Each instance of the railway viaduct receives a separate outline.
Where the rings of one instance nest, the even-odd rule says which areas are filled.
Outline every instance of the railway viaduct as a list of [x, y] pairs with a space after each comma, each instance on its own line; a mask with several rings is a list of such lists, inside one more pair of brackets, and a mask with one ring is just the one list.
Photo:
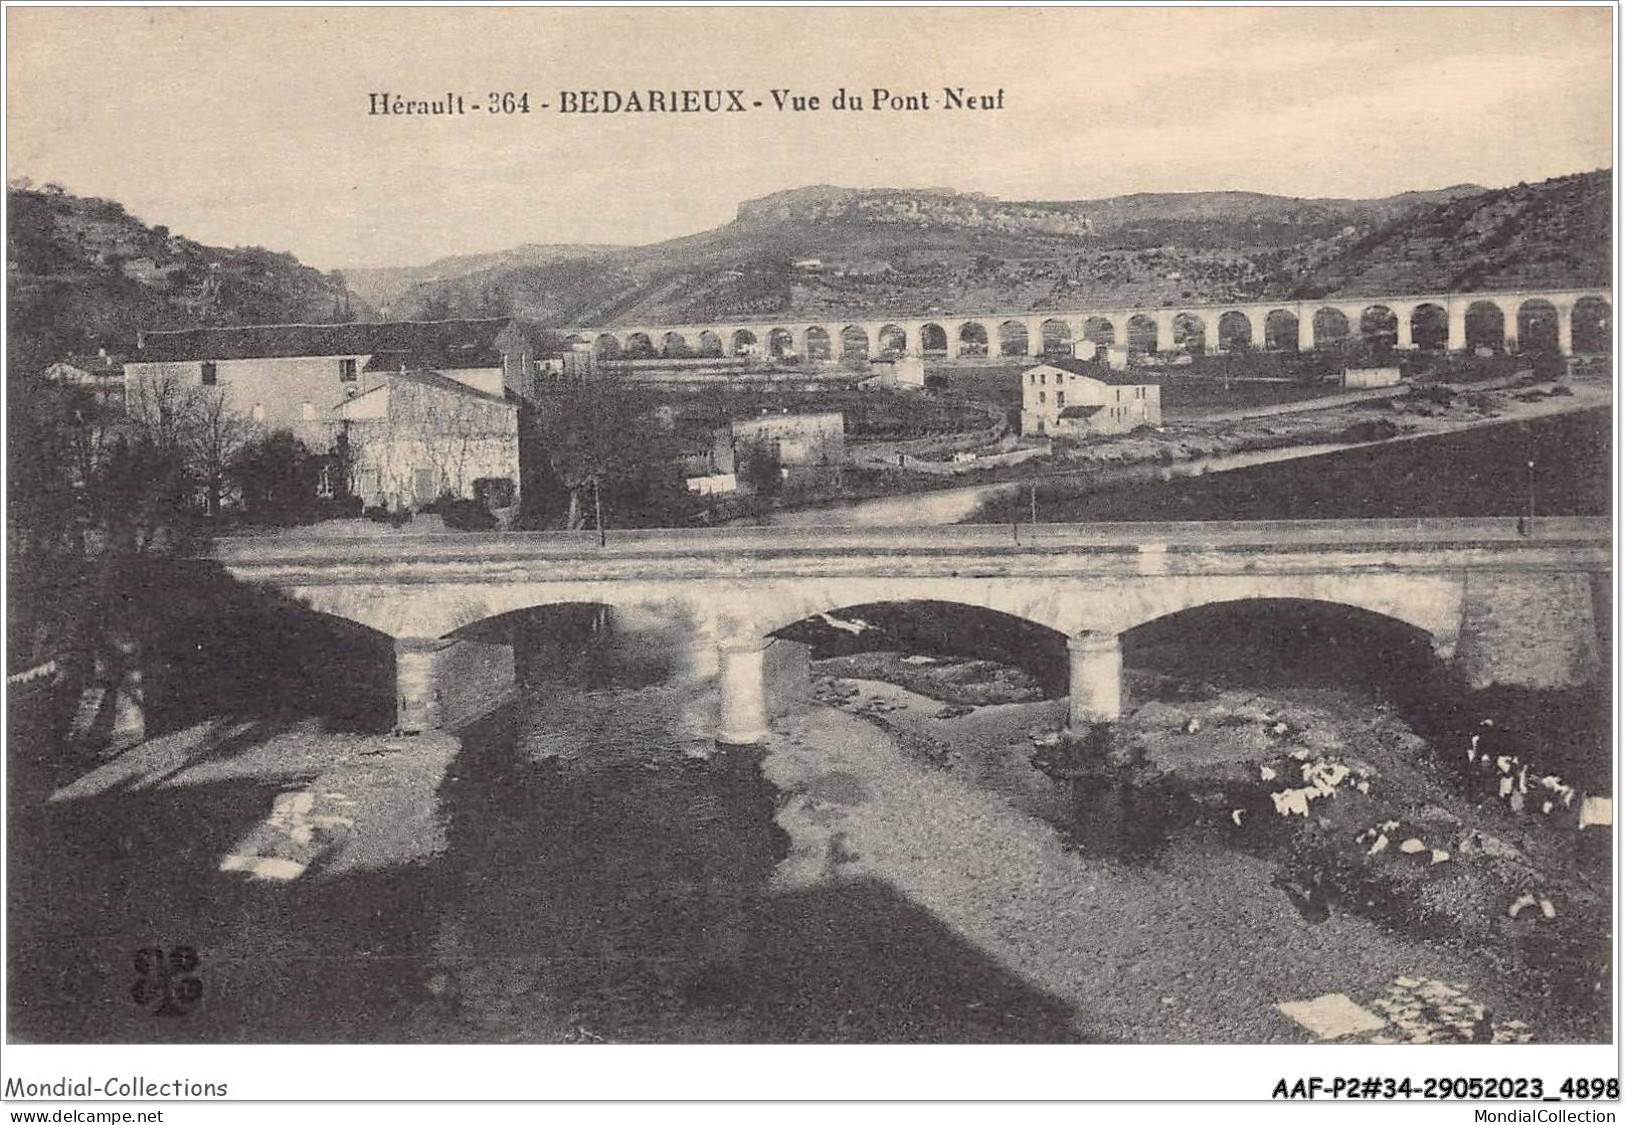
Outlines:
[[1257, 302], [998, 314], [844, 320], [755, 320], [676, 325], [630, 324], [603, 327], [581, 326], [566, 331], [571, 343], [589, 343], [600, 357], [758, 356], [765, 358], [852, 359], [890, 353], [945, 358], [1019, 357], [1071, 351], [1080, 342], [1123, 345], [1138, 352], [1214, 352], [1242, 347], [1284, 351], [1311, 351], [1353, 337], [1382, 338], [1398, 349], [1493, 347], [1545, 347], [1567, 355], [1579, 351], [1603, 351], [1611, 334], [1611, 293], [1604, 289], [1437, 294], [1283, 302]]
[[399, 730], [455, 725], [475, 700], [497, 697], [514, 687], [514, 653], [485, 626], [514, 611], [567, 604], [604, 606], [626, 628], [678, 653], [688, 673], [716, 678], [719, 701], [716, 738], [732, 745], [759, 742], [797, 680], [805, 684], [806, 649], [774, 634], [809, 616], [877, 602], [931, 601], [994, 609], [1065, 634], [1070, 665], [1070, 726], [1114, 720], [1122, 711], [1122, 635], [1135, 627], [1193, 607], [1250, 599], [1292, 599], [1334, 603], [1396, 619], [1426, 635], [1439, 658], [1452, 662], [1470, 685], [1574, 686], [1596, 676], [1603, 646], [1592, 601], [1608, 581], [1612, 547], [1606, 519], [1552, 518], [1522, 528], [1513, 520], [1317, 521], [1238, 523], [967, 526], [899, 530], [757, 528], [609, 533], [605, 541], [569, 533], [393, 536], [362, 540], [228, 539], [217, 542], [214, 558], [238, 581], [270, 587], [318, 612], [348, 619], [392, 640]]

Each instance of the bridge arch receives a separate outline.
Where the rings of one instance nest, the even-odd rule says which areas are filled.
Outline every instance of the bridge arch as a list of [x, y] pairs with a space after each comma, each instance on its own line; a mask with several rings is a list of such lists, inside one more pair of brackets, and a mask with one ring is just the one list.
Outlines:
[[1317, 310], [1313, 317], [1313, 330], [1314, 346], [1316, 350], [1322, 350], [1347, 341], [1356, 333], [1347, 316], [1342, 310], [1327, 306]]
[[929, 356], [947, 356], [949, 349], [948, 335], [942, 325], [932, 322], [921, 325], [920, 334], [920, 344], [922, 355]]
[[1398, 347], [1399, 327], [1399, 318], [1389, 306], [1379, 304], [1366, 307], [1361, 313], [1355, 336], [1361, 342], [1383, 352], [1389, 352]]
[[1465, 344], [1468, 349], [1487, 348], [1500, 351], [1504, 348], [1507, 336], [1505, 314], [1497, 303], [1490, 300], [1478, 300], [1471, 303], [1465, 311]]
[[1056, 695], [1065, 694], [1066, 675], [1065, 635], [1051, 626], [1006, 611], [956, 599], [903, 597], [874, 602], [850, 603], [819, 609], [767, 633], [768, 638], [793, 641], [813, 647], [813, 659], [879, 649], [907, 651], [939, 656], [964, 656], [995, 660], [1027, 669]]
[[1593, 295], [1579, 297], [1570, 313], [1571, 319], [1572, 349], [1576, 354], [1602, 354], [1611, 351], [1611, 304], [1607, 299]]
[[1220, 316], [1218, 324], [1219, 349], [1224, 352], [1236, 352], [1249, 350], [1255, 345], [1252, 321], [1245, 313], [1232, 310], [1224, 313]]
[[1445, 351], [1449, 345], [1449, 317], [1445, 307], [1431, 302], [1425, 302], [1416, 306], [1409, 315], [1410, 337], [1415, 348], [1424, 351]]
[[650, 336], [643, 332], [632, 332], [627, 338], [624, 353], [625, 358], [632, 359], [644, 359], [654, 357], [657, 352]]
[[1159, 350], [1158, 327], [1155, 318], [1144, 314], [1136, 314], [1128, 319], [1126, 331], [1126, 344], [1130, 352], [1153, 354]]
[[663, 335], [661, 342], [661, 355], [665, 358], [685, 358], [691, 353], [687, 339], [681, 332], [669, 331]]
[[1115, 326], [1109, 318], [1100, 316], [1093, 316], [1086, 319], [1084, 323], [1083, 335], [1085, 339], [1097, 345], [1110, 347], [1117, 343]]
[[1013, 320], [1006, 320], [998, 326], [998, 355], [1006, 357], [1025, 356], [1030, 353], [1028, 328], [1024, 322]]
[[725, 352], [725, 346], [722, 337], [715, 331], [707, 329], [701, 332], [698, 338], [697, 353], [703, 357], [722, 357]]
[[767, 354], [773, 358], [781, 359], [790, 357], [795, 354], [794, 337], [788, 328], [776, 327], [769, 332], [767, 348]]
[[804, 335], [804, 353], [809, 360], [828, 360], [832, 358], [832, 345], [829, 332], [823, 327], [814, 325], [808, 328]]
[[1401, 579], [1379, 574], [1328, 574], [1324, 575], [1239, 577], [1192, 577], [1177, 583], [1143, 584], [1128, 595], [1114, 600], [1103, 618], [1089, 622], [1093, 627], [1119, 634], [1163, 617], [1208, 605], [1250, 601], [1290, 601], [1339, 605], [1393, 619], [1427, 633], [1442, 656], [1452, 654], [1460, 631], [1463, 589], [1459, 580], [1448, 576], [1408, 575]]
[[618, 358], [621, 353], [621, 344], [617, 337], [609, 333], [603, 333], [596, 337], [593, 347], [594, 353], [597, 358], [611, 360]]
[[1059, 355], [1071, 355], [1073, 351], [1072, 329], [1068, 322], [1050, 317], [1041, 324], [1042, 352], [1045, 356]]
[[1201, 315], [1191, 312], [1182, 312], [1175, 316], [1172, 323], [1171, 346], [1172, 350], [1181, 351], [1194, 355], [1200, 355], [1205, 352], [1206, 322]]
[[841, 360], [863, 360], [868, 358], [870, 353], [870, 341], [867, 331], [859, 325], [848, 325], [840, 332]]
[[1560, 311], [1550, 300], [1543, 298], [1532, 298], [1522, 302], [1518, 307], [1516, 315], [1516, 338], [1520, 352], [1528, 353], [1539, 352], [1555, 355], [1559, 350], [1560, 327], [1559, 322]]
[[890, 354], [894, 356], [907, 354], [908, 348], [908, 339], [906, 329], [894, 323], [888, 323], [880, 328], [877, 334], [877, 345], [879, 353], [883, 356]]
[[730, 354], [736, 357], [756, 354], [759, 344], [756, 334], [748, 329], [738, 329], [732, 333], [730, 344]]
[[213, 719], [317, 718], [333, 730], [387, 732], [395, 715], [396, 651], [393, 637], [345, 613], [319, 609], [259, 588], [234, 586], [205, 569], [196, 575], [185, 605], [199, 607], [173, 619], [161, 618], [145, 645], [141, 703], [145, 735], [151, 737]]
[[965, 357], [985, 357], [991, 355], [987, 329], [982, 323], [975, 321], [968, 321], [961, 326], [958, 333], [958, 355]]
[[1298, 316], [1290, 310], [1277, 308], [1266, 314], [1263, 346], [1266, 351], [1295, 351], [1299, 350], [1300, 328]]
[[1283, 682], [1301, 686], [1362, 687], [1389, 695], [1421, 690], [1443, 666], [1433, 633], [1411, 622], [1347, 603], [1295, 598], [1256, 597], [1206, 603], [1158, 616], [1125, 631], [1120, 638], [1125, 664], [1225, 686], [1267, 689]]

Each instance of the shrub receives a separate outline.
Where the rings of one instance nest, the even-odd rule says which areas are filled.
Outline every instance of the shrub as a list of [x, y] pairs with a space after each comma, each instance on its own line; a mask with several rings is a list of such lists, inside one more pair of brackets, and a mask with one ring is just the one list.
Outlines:
[[474, 500], [458, 498], [441, 498], [436, 505], [446, 527], [453, 530], [466, 531], [489, 531], [497, 526], [497, 519], [486, 507]]
[[1384, 418], [1356, 422], [1346, 427], [1339, 436], [1342, 442], [1366, 442], [1386, 440], [1398, 435], [1401, 428], [1391, 419]]
[[251, 521], [285, 525], [311, 522], [321, 517], [321, 507], [316, 491], [318, 461], [291, 432], [280, 429], [245, 445], [231, 460], [230, 475], [240, 486], [247, 518]]
[[399, 527], [410, 521], [413, 515], [410, 509], [392, 510], [382, 505], [364, 507], [361, 514], [366, 518], [375, 522], [387, 523], [395, 527]]

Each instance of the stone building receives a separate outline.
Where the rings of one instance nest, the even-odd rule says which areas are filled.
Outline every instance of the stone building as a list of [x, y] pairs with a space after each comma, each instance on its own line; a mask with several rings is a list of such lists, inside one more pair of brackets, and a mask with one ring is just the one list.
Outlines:
[[1127, 433], [1142, 425], [1161, 426], [1160, 386], [1131, 371], [1115, 370], [1103, 364], [1063, 356], [1053, 357], [1022, 372], [1022, 431], [1023, 435], [1080, 438], [1099, 435]]
[[401, 509], [421, 506], [445, 495], [483, 501], [494, 507], [508, 507], [517, 502], [520, 478], [517, 404], [509, 398], [433, 371], [401, 371], [385, 374], [371, 388], [337, 405], [332, 412], [334, 428], [344, 433], [350, 452], [350, 489], [365, 505]]
[[[839, 486], [845, 458], [844, 414], [838, 411], [812, 414], [767, 414], [731, 422], [715, 431], [708, 447], [684, 458], [683, 469], [694, 491], [758, 491], [762, 486], [760, 474], [768, 464], [778, 469], [781, 490], [794, 492]], [[725, 485], [720, 478], [732, 478]]]
[[223, 388], [233, 409], [270, 429], [289, 429], [313, 448], [325, 447], [336, 406], [379, 387], [392, 372], [429, 370], [491, 396], [533, 393], [537, 369], [532, 335], [510, 317], [491, 319], [313, 325], [289, 324], [145, 332], [125, 365], [125, 384], [134, 395], [160, 382]]

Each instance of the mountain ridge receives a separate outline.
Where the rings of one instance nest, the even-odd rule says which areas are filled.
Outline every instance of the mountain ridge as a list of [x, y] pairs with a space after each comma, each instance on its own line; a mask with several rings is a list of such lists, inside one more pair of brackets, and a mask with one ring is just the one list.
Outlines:
[[1605, 283], [1610, 269], [1590, 247], [1611, 243], [1611, 171], [1602, 170], [1495, 190], [1464, 184], [1373, 199], [1298, 198], [1243, 191], [1143, 193], [1080, 201], [1006, 201], [975, 192], [808, 185], [741, 202], [733, 220], [715, 228], [643, 246], [548, 248], [553, 259], [509, 265], [473, 257], [466, 272], [456, 274], [457, 259], [441, 260], [439, 279], [411, 284], [397, 296], [403, 315], [512, 312], [557, 327], [621, 322], [678, 323], [763, 316], [818, 318], [875, 313], [914, 315], [950, 308], [962, 313], [1259, 300], [1464, 288], [1472, 281], [1538, 286]]

